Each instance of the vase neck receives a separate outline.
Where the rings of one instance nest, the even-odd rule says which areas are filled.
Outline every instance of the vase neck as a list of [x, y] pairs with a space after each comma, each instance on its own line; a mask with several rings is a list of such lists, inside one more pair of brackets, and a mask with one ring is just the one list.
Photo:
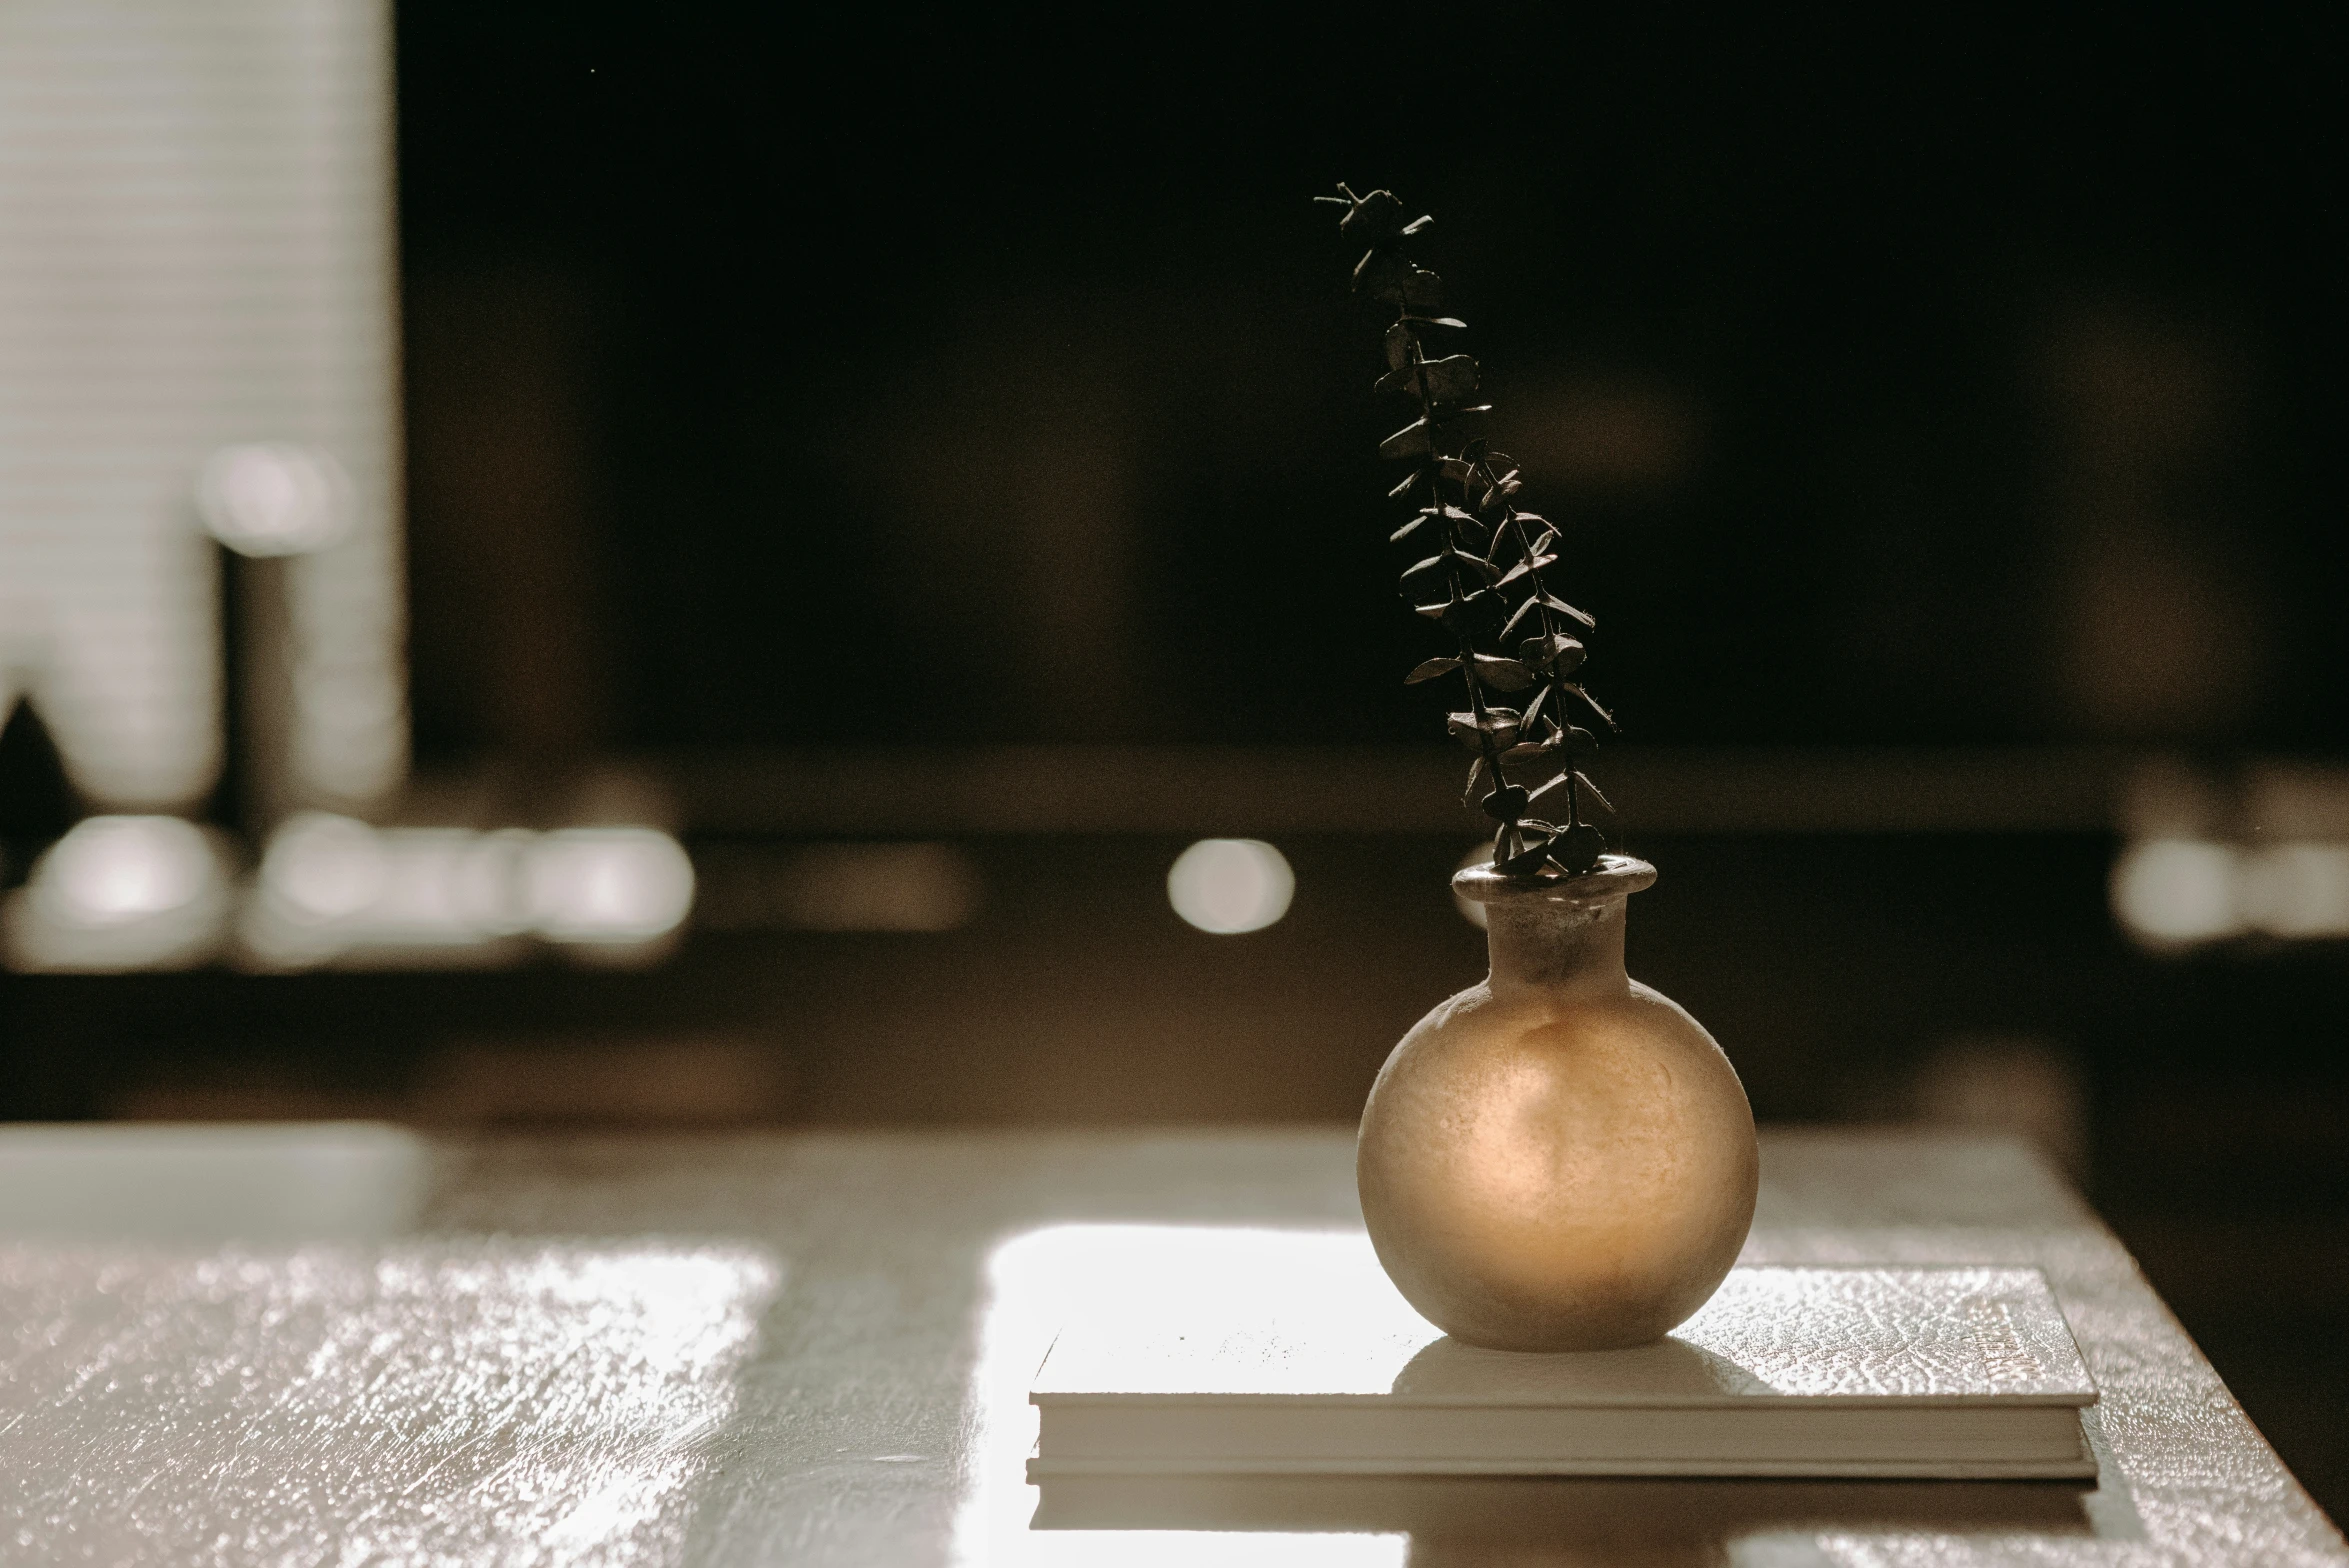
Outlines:
[[1531, 897], [1496, 899], [1486, 903], [1492, 990], [1497, 993], [1526, 988], [1597, 995], [1615, 995], [1629, 990], [1624, 956], [1627, 895], [1588, 901], [1570, 901]]

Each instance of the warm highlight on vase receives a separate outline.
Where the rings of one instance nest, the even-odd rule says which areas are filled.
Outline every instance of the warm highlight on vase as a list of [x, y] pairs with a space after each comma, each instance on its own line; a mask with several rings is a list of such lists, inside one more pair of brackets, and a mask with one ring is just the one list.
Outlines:
[[1483, 866], [1460, 874], [1454, 885], [1487, 908], [1492, 975], [1432, 1010], [1396, 1047], [1373, 1086], [1359, 1135], [1358, 1177], [1367, 1228], [1390, 1277], [1416, 1309], [1455, 1338], [1489, 1348], [1530, 1351], [1607, 1349], [1652, 1342], [1702, 1306], [1732, 1266], [1751, 1224], [1759, 1177], [1753, 1118], [1738, 1076], [1709, 1033], [1674, 1002], [1628, 978], [1623, 961], [1627, 896], [1655, 880], [1652, 866], [1611, 854], [1591, 874], [1549, 883], [1497, 876]]

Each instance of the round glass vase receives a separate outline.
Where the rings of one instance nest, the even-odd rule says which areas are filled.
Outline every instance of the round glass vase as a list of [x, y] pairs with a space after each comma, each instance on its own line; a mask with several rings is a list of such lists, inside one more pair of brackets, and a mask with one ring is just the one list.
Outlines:
[[1628, 896], [1654, 882], [1655, 868], [1635, 858], [1609, 854], [1585, 875], [1549, 880], [1498, 875], [1487, 864], [1459, 872], [1454, 889], [1486, 907], [1491, 974], [1432, 1010], [1398, 1044], [1374, 1082], [1359, 1130], [1357, 1176], [1367, 1228], [1386, 1271], [1413, 1307], [1457, 1340], [1489, 1348], [1520, 1351], [1597, 1350], [1654, 1342], [1703, 1305], [1732, 1266], [1751, 1224], [1759, 1181], [1752, 1111], [1735, 1071], [1710, 1034], [1675, 1002], [1627, 977], [1623, 943]]

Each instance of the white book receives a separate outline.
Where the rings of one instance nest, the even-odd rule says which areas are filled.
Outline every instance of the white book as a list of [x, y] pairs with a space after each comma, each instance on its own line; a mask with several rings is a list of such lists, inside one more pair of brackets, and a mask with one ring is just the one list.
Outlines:
[[1447, 1338], [1388, 1290], [1294, 1303], [1190, 1303], [1186, 1309], [1076, 1321], [1057, 1338], [1031, 1389], [1041, 1426], [1030, 1479], [1115, 1474], [1491, 1474], [2016, 1478], [2090, 1477], [2096, 1468], [2079, 1416], [2098, 1397], [2044, 1276], [2030, 1268], [1753, 1268], [1734, 1269], [1710, 1302], [1662, 1343], [1632, 1350], [1537, 1355], [1477, 1349]]

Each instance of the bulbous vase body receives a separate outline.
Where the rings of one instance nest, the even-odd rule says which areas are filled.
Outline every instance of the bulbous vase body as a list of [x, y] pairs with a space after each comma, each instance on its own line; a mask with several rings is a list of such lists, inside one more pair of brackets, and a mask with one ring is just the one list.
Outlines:
[[1611, 854], [1590, 874], [1548, 883], [1498, 876], [1483, 866], [1459, 873], [1454, 887], [1486, 906], [1491, 976], [1430, 1011], [1395, 1048], [1372, 1088], [1358, 1139], [1358, 1181], [1368, 1230], [1385, 1269], [1412, 1306], [1454, 1338], [1488, 1348], [1538, 1352], [1616, 1348], [1656, 1341], [1704, 1304], [1733, 1264], [1751, 1224], [1759, 1179], [1753, 1115], [1734, 1069], [1707, 1031], [1673, 1001], [1627, 977], [1623, 961], [1627, 896], [1655, 880], [1651, 865]]

